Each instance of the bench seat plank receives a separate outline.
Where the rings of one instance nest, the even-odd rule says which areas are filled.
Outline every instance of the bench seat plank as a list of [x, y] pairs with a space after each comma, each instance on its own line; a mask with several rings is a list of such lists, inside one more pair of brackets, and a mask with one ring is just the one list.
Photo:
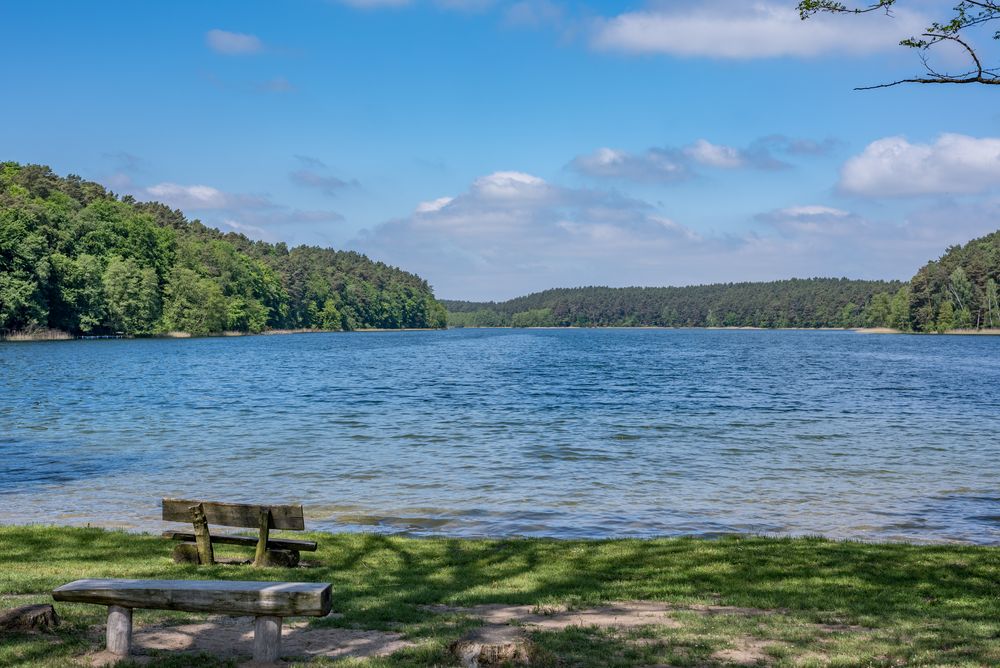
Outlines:
[[63, 585], [52, 591], [53, 598], [58, 601], [88, 603], [129, 608], [157, 609], [242, 615], [295, 616], [326, 616], [332, 608], [331, 584], [313, 583], [238, 581], [169, 580], [83, 579]]
[[[269, 538], [266, 549], [280, 549], [298, 551], [317, 551], [317, 542], [288, 539]], [[252, 547], [257, 544], [259, 538], [246, 536], [228, 535], [216, 535], [212, 534], [211, 539], [212, 544], [226, 544]], [[164, 531], [161, 536], [168, 539], [189, 542], [194, 542], [195, 536], [192, 532]]]

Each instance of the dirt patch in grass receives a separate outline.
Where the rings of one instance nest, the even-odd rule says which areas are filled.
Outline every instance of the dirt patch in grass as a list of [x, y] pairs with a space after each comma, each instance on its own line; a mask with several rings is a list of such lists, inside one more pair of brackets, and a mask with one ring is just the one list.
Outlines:
[[735, 647], [714, 652], [711, 658], [728, 665], [752, 666], [770, 663], [770, 657], [765, 650], [776, 643], [747, 638], [738, 639]]
[[500, 625], [506, 624], [532, 627], [541, 630], [560, 630], [571, 627], [631, 628], [650, 625], [677, 627], [680, 623], [668, 615], [674, 608], [662, 603], [634, 601], [611, 604], [592, 608], [571, 610], [560, 607], [491, 604], [466, 607], [458, 607], [439, 605], [424, 607], [430, 611], [441, 613], [455, 613], [468, 615], [480, 619], [486, 624]]
[[[158, 624], [136, 629], [133, 634], [133, 658], [141, 664], [144, 654], [155, 652], [174, 652], [205, 653], [223, 659], [233, 658], [248, 659], [252, 654], [254, 623], [253, 617], [213, 616], [201, 622], [174, 625]], [[382, 657], [414, 645], [398, 633], [340, 628], [313, 628], [305, 621], [285, 622], [282, 627], [282, 656], [306, 659], [317, 657], [339, 658], [356, 657]], [[109, 658], [104, 651], [87, 656], [90, 665], [106, 665]]]

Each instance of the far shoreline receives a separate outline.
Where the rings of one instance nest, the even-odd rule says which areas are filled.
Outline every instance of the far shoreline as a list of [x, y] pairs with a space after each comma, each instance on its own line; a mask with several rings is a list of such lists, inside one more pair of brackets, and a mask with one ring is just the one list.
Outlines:
[[310, 334], [386, 333], [409, 332], [427, 332], [457, 330], [673, 330], [813, 332], [827, 331], [840, 332], [852, 332], [864, 335], [1000, 336], [1000, 328], [968, 329], [955, 329], [942, 332], [911, 332], [885, 327], [770, 327], [748, 326], [701, 326], [679, 327], [646, 325], [634, 326], [611, 325], [607, 326], [533, 326], [529, 327], [491, 326], [431, 328], [369, 328], [350, 330], [301, 329], [280, 329], [252, 332], [228, 331], [204, 334], [193, 334], [188, 332], [176, 331], [146, 335], [113, 334], [107, 335], [74, 335], [58, 330], [39, 330], [35, 332], [16, 332], [0, 338], [0, 343], [29, 343], [63, 341], [141, 339], [193, 339]]

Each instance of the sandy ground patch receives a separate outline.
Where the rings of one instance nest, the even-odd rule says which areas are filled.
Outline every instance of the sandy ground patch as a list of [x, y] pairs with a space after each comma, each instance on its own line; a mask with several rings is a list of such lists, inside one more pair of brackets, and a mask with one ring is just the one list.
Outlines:
[[736, 647], [716, 652], [712, 655], [712, 659], [731, 665], [743, 665], [750, 666], [768, 663], [770, 658], [765, 649], [775, 643], [764, 642], [752, 639], [743, 639], [738, 642]]
[[571, 610], [561, 607], [491, 604], [463, 607], [440, 605], [425, 606], [427, 610], [440, 613], [455, 613], [464, 614], [481, 619], [485, 624], [509, 624], [529, 626], [544, 630], [560, 630], [573, 626], [592, 626], [624, 629], [650, 625], [666, 626], [676, 628], [682, 625], [670, 615], [677, 612], [692, 612], [705, 615], [757, 616], [781, 614], [786, 611], [716, 605], [702, 605], [680, 606], [651, 601], [625, 601], [592, 608]]
[[[222, 658], [235, 657], [249, 659], [252, 654], [253, 636], [253, 617], [220, 616], [211, 616], [203, 622], [175, 625], [155, 625], [136, 629], [133, 634], [133, 650], [135, 662], [142, 663], [144, 654], [152, 650], [171, 652], [207, 653]], [[282, 628], [282, 656], [299, 658], [325, 657], [332, 658], [385, 656], [415, 644], [404, 640], [401, 634], [378, 631], [335, 628], [311, 628], [307, 621], [286, 621]], [[112, 658], [105, 651], [89, 656], [91, 665], [106, 665]]]

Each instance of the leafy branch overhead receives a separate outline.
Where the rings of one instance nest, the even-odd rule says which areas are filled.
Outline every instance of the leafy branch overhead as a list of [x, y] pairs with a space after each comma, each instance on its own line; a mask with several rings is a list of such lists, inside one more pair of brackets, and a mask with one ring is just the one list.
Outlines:
[[[992, 85], [1000, 85], [1000, 65], [989, 67], [985, 65], [981, 56], [982, 49], [975, 46], [973, 42], [974, 34], [985, 25], [1000, 18], [1000, 2], [992, 0], [963, 0], [952, 8], [953, 16], [942, 22], [934, 21], [920, 34], [901, 40], [900, 45], [919, 50], [924, 69], [924, 74], [887, 83], [857, 88], [861, 90], [889, 87], [904, 83], [939, 84], [961, 84], [972, 83]], [[882, 0], [868, 5], [851, 7], [835, 0], [803, 0], [797, 5], [801, 18], [805, 20], [819, 13], [858, 14], [881, 11], [890, 16], [898, 0]], [[955, 44], [967, 58], [968, 66], [962, 72], [941, 72], [930, 63], [929, 52], [941, 44]], [[1000, 40], [1000, 29], [988, 36], [995, 40]]]

